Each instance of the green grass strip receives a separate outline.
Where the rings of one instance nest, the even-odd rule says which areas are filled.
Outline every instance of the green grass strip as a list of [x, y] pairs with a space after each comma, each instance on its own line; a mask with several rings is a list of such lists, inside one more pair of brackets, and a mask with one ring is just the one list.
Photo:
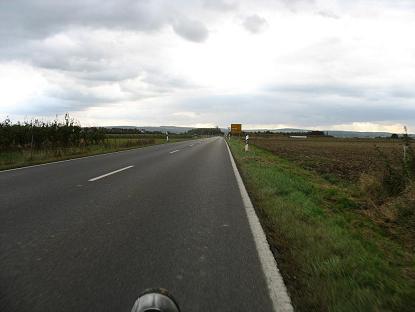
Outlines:
[[231, 149], [256, 209], [282, 273], [297, 311], [415, 311], [415, 257], [387, 236], [382, 229], [359, 212], [359, 205], [350, 196], [317, 175], [275, 155], [268, 151], [252, 146], [249, 152], [244, 152], [243, 143], [238, 140], [231, 140], [230, 145]]
[[[91, 145], [83, 147], [73, 147], [35, 150], [32, 154], [29, 149], [18, 151], [0, 151], [0, 170], [4, 170], [52, 162], [102, 154], [139, 148], [166, 143], [165, 138], [155, 138], [152, 143], [148, 143], [144, 144], [138, 140], [133, 140], [120, 137], [122, 138], [111, 138], [107, 140], [105, 144], [95, 145]], [[182, 142], [191, 138], [171, 138], [168, 143]]]

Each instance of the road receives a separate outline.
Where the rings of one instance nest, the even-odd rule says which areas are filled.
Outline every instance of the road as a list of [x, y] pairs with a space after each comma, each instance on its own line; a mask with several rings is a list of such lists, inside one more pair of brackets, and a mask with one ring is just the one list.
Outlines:
[[139, 293], [146, 288], [163, 287], [171, 290], [181, 305], [183, 311], [273, 311], [265, 280], [225, 142], [222, 138], [204, 139], [156, 146], [9, 171], [0, 172], [0, 311], [129, 311]]

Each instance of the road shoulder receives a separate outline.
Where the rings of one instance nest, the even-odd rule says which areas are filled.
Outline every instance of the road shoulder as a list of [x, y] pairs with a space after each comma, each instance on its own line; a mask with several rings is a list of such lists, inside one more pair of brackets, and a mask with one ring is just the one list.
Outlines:
[[288, 312], [294, 310], [288, 292], [271, 251], [264, 232], [257, 216], [254, 208], [238, 170], [234, 159], [228, 144], [226, 144], [232, 166], [242, 198], [244, 206], [256, 247], [260, 261], [262, 269], [264, 273], [270, 297], [275, 311], [284, 311]]

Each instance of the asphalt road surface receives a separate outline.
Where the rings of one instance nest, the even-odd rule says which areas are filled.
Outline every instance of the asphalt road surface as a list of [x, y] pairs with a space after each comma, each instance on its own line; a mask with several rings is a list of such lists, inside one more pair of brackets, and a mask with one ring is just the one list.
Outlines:
[[177, 299], [184, 311], [273, 311], [267, 288], [225, 142], [222, 138], [207, 139], [168, 144], [10, 171], [0, 172], [0, 311], [55, 311], [130, 311], [138, 294], [146, 288], [161, 287], [169, 289]]

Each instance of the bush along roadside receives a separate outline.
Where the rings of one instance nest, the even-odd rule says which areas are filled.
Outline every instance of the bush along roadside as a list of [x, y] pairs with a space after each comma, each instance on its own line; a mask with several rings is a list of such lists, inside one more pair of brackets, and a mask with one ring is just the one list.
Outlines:
[[231, 149], [253, 202], [292, 298], [296, 310], [301, 311], [414, 311], [415, 293], [415, 256], [386, 234], [383, 229], [358, 210], [359, 204], [339, 188], [320, 177], [315, 173], [308, 171], [265, 150], [252, 146], [249, 152], [245, 152], [243, 142], [236, 140], [230, 140]]
[[[87, 127], [81, 127], [79, 123], [70, 117], [69, 114], [65, 114], [64, 120], [59, 122], [58, 118], [51, 122], [47, 122], [36, 120], [29, 122], [19, 123], [13, 123], [8, 119], [0, 122], [0, 170], [10, 169], [19, 167], [69, 159], [142, 147], [157, 144], [162, 144], [167, 142], [164, 134], [158, 134], [152, 135], [142, 134], [135, 128], [135, 133], [107, 134], [107, 128]], [[169, 142], [175, 142], [192, 139], [192, 135], [171, 135]], [[115, 129], [119, 131], [132, 129]], [[109, 130], [114, 133], [114, 128]]]

